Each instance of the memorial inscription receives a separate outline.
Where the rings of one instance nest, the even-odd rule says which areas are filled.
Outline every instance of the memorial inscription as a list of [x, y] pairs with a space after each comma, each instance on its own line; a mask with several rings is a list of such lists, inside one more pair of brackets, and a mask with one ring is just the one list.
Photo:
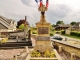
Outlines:
[[38, 34], [48, 34], [48, 27], [38, 27]]
[[50, 40], [50, 37], [46, 36], [37, 36], [37, 40]]

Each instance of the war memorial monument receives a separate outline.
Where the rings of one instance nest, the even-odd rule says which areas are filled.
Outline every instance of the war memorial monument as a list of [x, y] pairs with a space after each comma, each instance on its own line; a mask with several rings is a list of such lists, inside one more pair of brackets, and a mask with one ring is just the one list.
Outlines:
[[47, 11], [47, 7], [46, 9], [45, 5], [41, 4], [43, 5], [37, 9], [41, 12], [41, 14], [40, 21], [36, 23], [37, 30], [36, 43], [33, 50], [30, 52], [30, 55], [29, 53], [26, 59], [33, 60], [61, 60], [60, 56], [59, 55], [56, 50], [57, 49], [53, 49], [55, 48], [51, 45], [50, 36], [50, 23], [46, 21], [45, 16], [45, 11]]

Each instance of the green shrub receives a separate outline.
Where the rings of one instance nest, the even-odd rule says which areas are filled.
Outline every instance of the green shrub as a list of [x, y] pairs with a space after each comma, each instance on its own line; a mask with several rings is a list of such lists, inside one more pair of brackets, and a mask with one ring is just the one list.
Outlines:
[[78, 31], [77, 36], [80, 37], [80, 32], [79, 33]]
[[38, 33], [33, 31], [32, 34], [36, 34]]
[[60, 34], [62, 32], [60, 31], [56, 31], [57, 34]]
[[70, 35], [77, 36], [77, 32], [70, 32]]
[[74, 31], [69, 33], [71, 34], [69, 35], [80, 37], [80, 32], [76, 32]]
[[65, 31], [61, 31], [61, 34], [65, 34]]
[[54, 34], [50, 32], [50, 36], [53, 36]]

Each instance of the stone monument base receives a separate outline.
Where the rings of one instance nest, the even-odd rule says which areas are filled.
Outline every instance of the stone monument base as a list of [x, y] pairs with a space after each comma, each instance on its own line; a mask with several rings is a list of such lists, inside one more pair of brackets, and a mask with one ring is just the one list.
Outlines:
[[35, 42], [37, 43], [35, 44], [42, 45], [51, 45], [51, 41], [47, 40], [48, 41], [42, 40], [44, 41], [39, 40]]
[[36, 44], [37, 45], [51, 45], [50, 37], [48, 36], [37, 36], [36, 41], [37, 39]]
[[38, 51], [43, 52], [47, 50], [52, 51], [53, 51], [54, 47], [53, 49], [53, 46], [49, 45], [35, 45], [34, 49], [35, 51], [40, 50]]

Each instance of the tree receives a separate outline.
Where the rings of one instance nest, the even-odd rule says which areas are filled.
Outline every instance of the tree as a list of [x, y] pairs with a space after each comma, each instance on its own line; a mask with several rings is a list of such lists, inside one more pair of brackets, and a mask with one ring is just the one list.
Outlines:
[[[21, 24], [25, 24], [25, 20], [23, 19], [24, 20], [19, 20], [17, 23], [17, 27], [18, 29]], [[26, 21], [26, 24], [29, 25], [28, 21]]]
[[70, 23], [71, 26], [72, 24], [72, 26], [76, 24], [77, 23], [73, 21], [73, 22]]
[[52, 32], [53, 28], [52, 25], [50, 25], [50, 29]]
[[56, 22], [56, 26], [58, 24], [64, 24], [64, 22], [59, 20], [59, 21]]
[[[19, 26], [19, 30], [20, 29], [24, 30], [25, 27], [24, 24], [22, 24]], [[28, 25], [26, 25], [26, 31], [28, 29]]]
[[50, 26], [54, 27], [57, 25], [53, 24]]

